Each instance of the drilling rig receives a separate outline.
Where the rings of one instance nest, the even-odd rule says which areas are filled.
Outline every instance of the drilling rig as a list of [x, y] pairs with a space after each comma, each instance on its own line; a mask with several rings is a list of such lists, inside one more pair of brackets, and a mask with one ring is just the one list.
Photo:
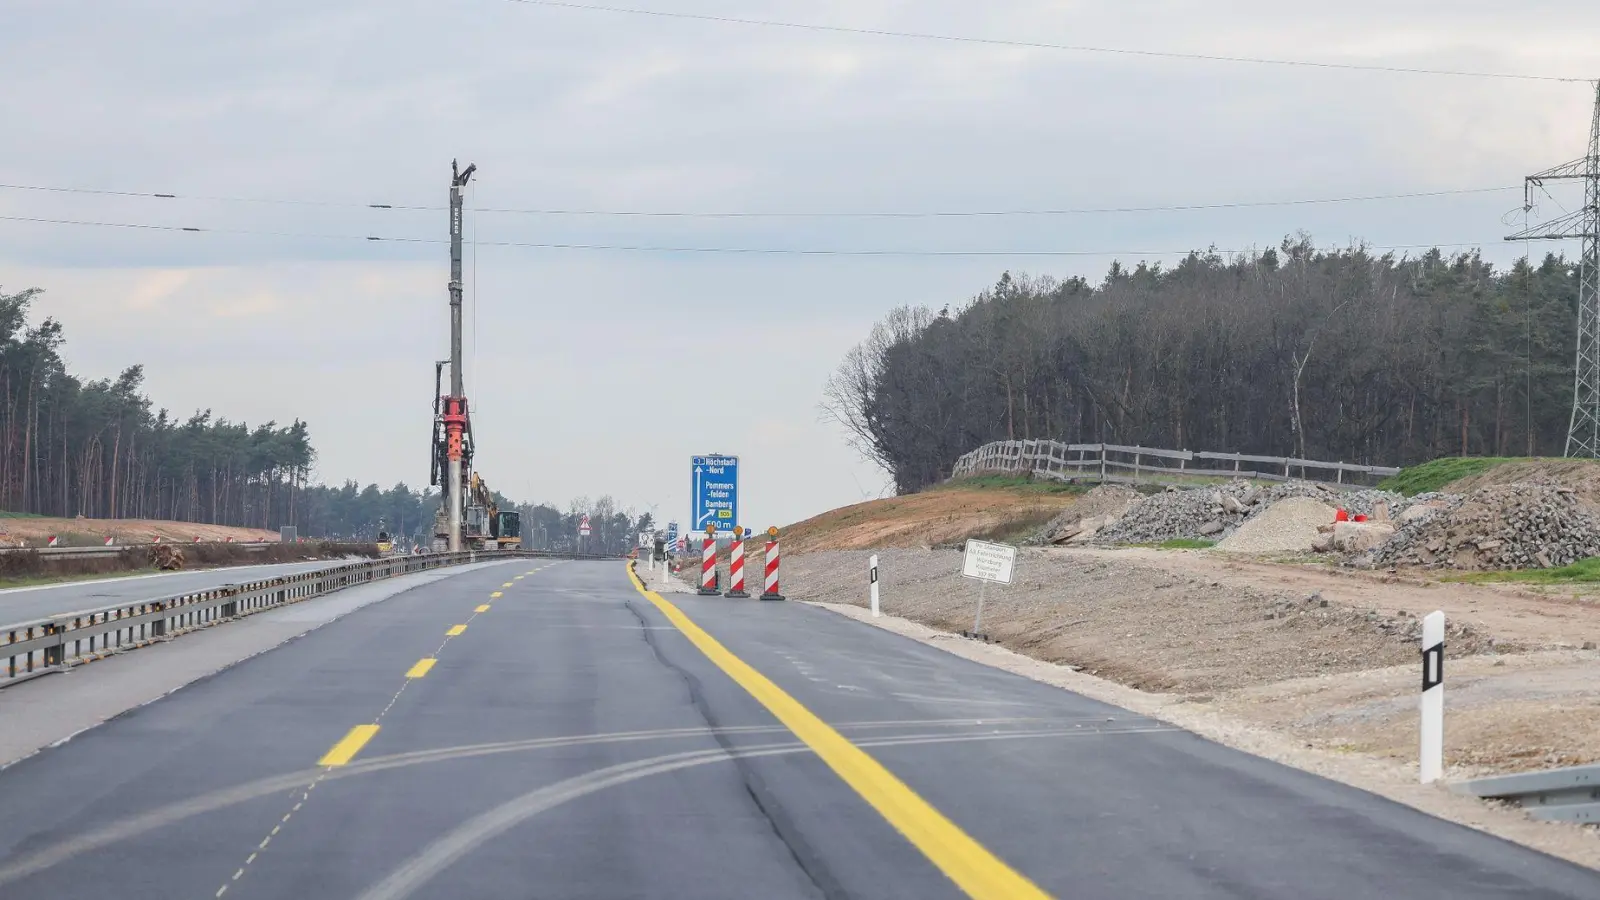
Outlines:
[[[461, 171], [453, 159], [449, 201], [451, 276], [449, 284], [451, 341], [449, 360], [436, 363], [430, 485], [441, 488], [441, 505], [435, 516], [433, 549], [451, 551], [513, 548], [520, 545], [520, 515], [514, 511], [500, 511], [486, 483], [472, 468], [473, 444], [469, 409], [464, 390], [462, 359], [462, 190], [476, 169], [474, 164]], [[449, 365], [451, 374], [449, 394], [443, 393], [443, 368]]]

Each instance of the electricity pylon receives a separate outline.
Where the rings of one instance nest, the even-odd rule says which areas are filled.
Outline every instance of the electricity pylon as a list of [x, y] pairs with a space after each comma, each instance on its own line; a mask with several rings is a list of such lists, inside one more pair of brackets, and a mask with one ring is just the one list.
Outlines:
[[1572, 213], [1506, 237], [1506, 241], [1578, 239], [1582, 241], [1579, 268], [1576, 356], [1573, 404], [1564, 455], [1568, 457], [1600, 458], [1600, 81], [1596, 81], [1595, 105], [1586, 155], [1582, 158], [1529, 176], [1525, 179], [1525, 208], [1531, 208], [1531, 192], [1548, 180], [1584, 180], [1584, 199], [1582, 208]]

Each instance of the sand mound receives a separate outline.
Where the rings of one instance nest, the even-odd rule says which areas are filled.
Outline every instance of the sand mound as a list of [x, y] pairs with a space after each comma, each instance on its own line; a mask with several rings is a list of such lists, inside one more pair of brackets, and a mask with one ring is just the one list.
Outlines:
[[1216, 545], [1218, 550], [1247, 553], [1296, 552], [1309, 552], [1319, 536], [1318, 526], [1333, 524], [1336, 509], [1317, 500], [1301, 497], [1290, 497], [1273, 503], [1264, 511], [1248, 519], [1230, 536]]

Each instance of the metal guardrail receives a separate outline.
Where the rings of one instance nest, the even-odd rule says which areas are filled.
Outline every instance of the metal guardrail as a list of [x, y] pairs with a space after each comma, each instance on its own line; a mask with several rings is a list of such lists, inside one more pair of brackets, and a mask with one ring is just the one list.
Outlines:
[[0, 688], [35, 676], [61, 670], [72, 665], [166, 640], [187, 632], [274, 607], [331, 593], [348, 587], [430, 569], [505, 558], [614, 559], [597, 554], [563, 554], [546, 551], [502, 551], [414, 554], [334, 565], [320, 569], [157, 598], [129, 602], [8, 625], [0, 625]]
[[1541, 820], [1581, 823], [1600, 823], [1600, 765], [1586, 765], [1537, 772], [1482, 778], [1451, 785], [1451, 790], [1456, 793], [1512, 803], [1525, 809], [1531, 817]]

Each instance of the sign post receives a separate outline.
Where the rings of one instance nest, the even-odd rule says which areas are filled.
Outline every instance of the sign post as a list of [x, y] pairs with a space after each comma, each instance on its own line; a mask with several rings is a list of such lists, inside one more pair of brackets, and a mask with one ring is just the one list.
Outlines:
[[738, 457], [718, 454], [691, 457], [692, 529], [701, 531], [709, 526], [717, 530], [730, 530], [738, 519]]
[[967, 540], [965, 546], [962, 576], [980, 580], [980, 590], [973, 629], [969, 632], [963, 632], [964, 636], [988, 642], [989, 638], [982, 630], [982, 620], [985, 598], [986, 584], [991, 583], [1011, 584], [1016, 552], [1016, 548], [1009, 545], [973, 540]]
[[878, 573], [879, 557], [874, 553], [870, 558], [869, 582], [871, 615], [878, 618], [880, 614], [879, 603], [879, 577]]

